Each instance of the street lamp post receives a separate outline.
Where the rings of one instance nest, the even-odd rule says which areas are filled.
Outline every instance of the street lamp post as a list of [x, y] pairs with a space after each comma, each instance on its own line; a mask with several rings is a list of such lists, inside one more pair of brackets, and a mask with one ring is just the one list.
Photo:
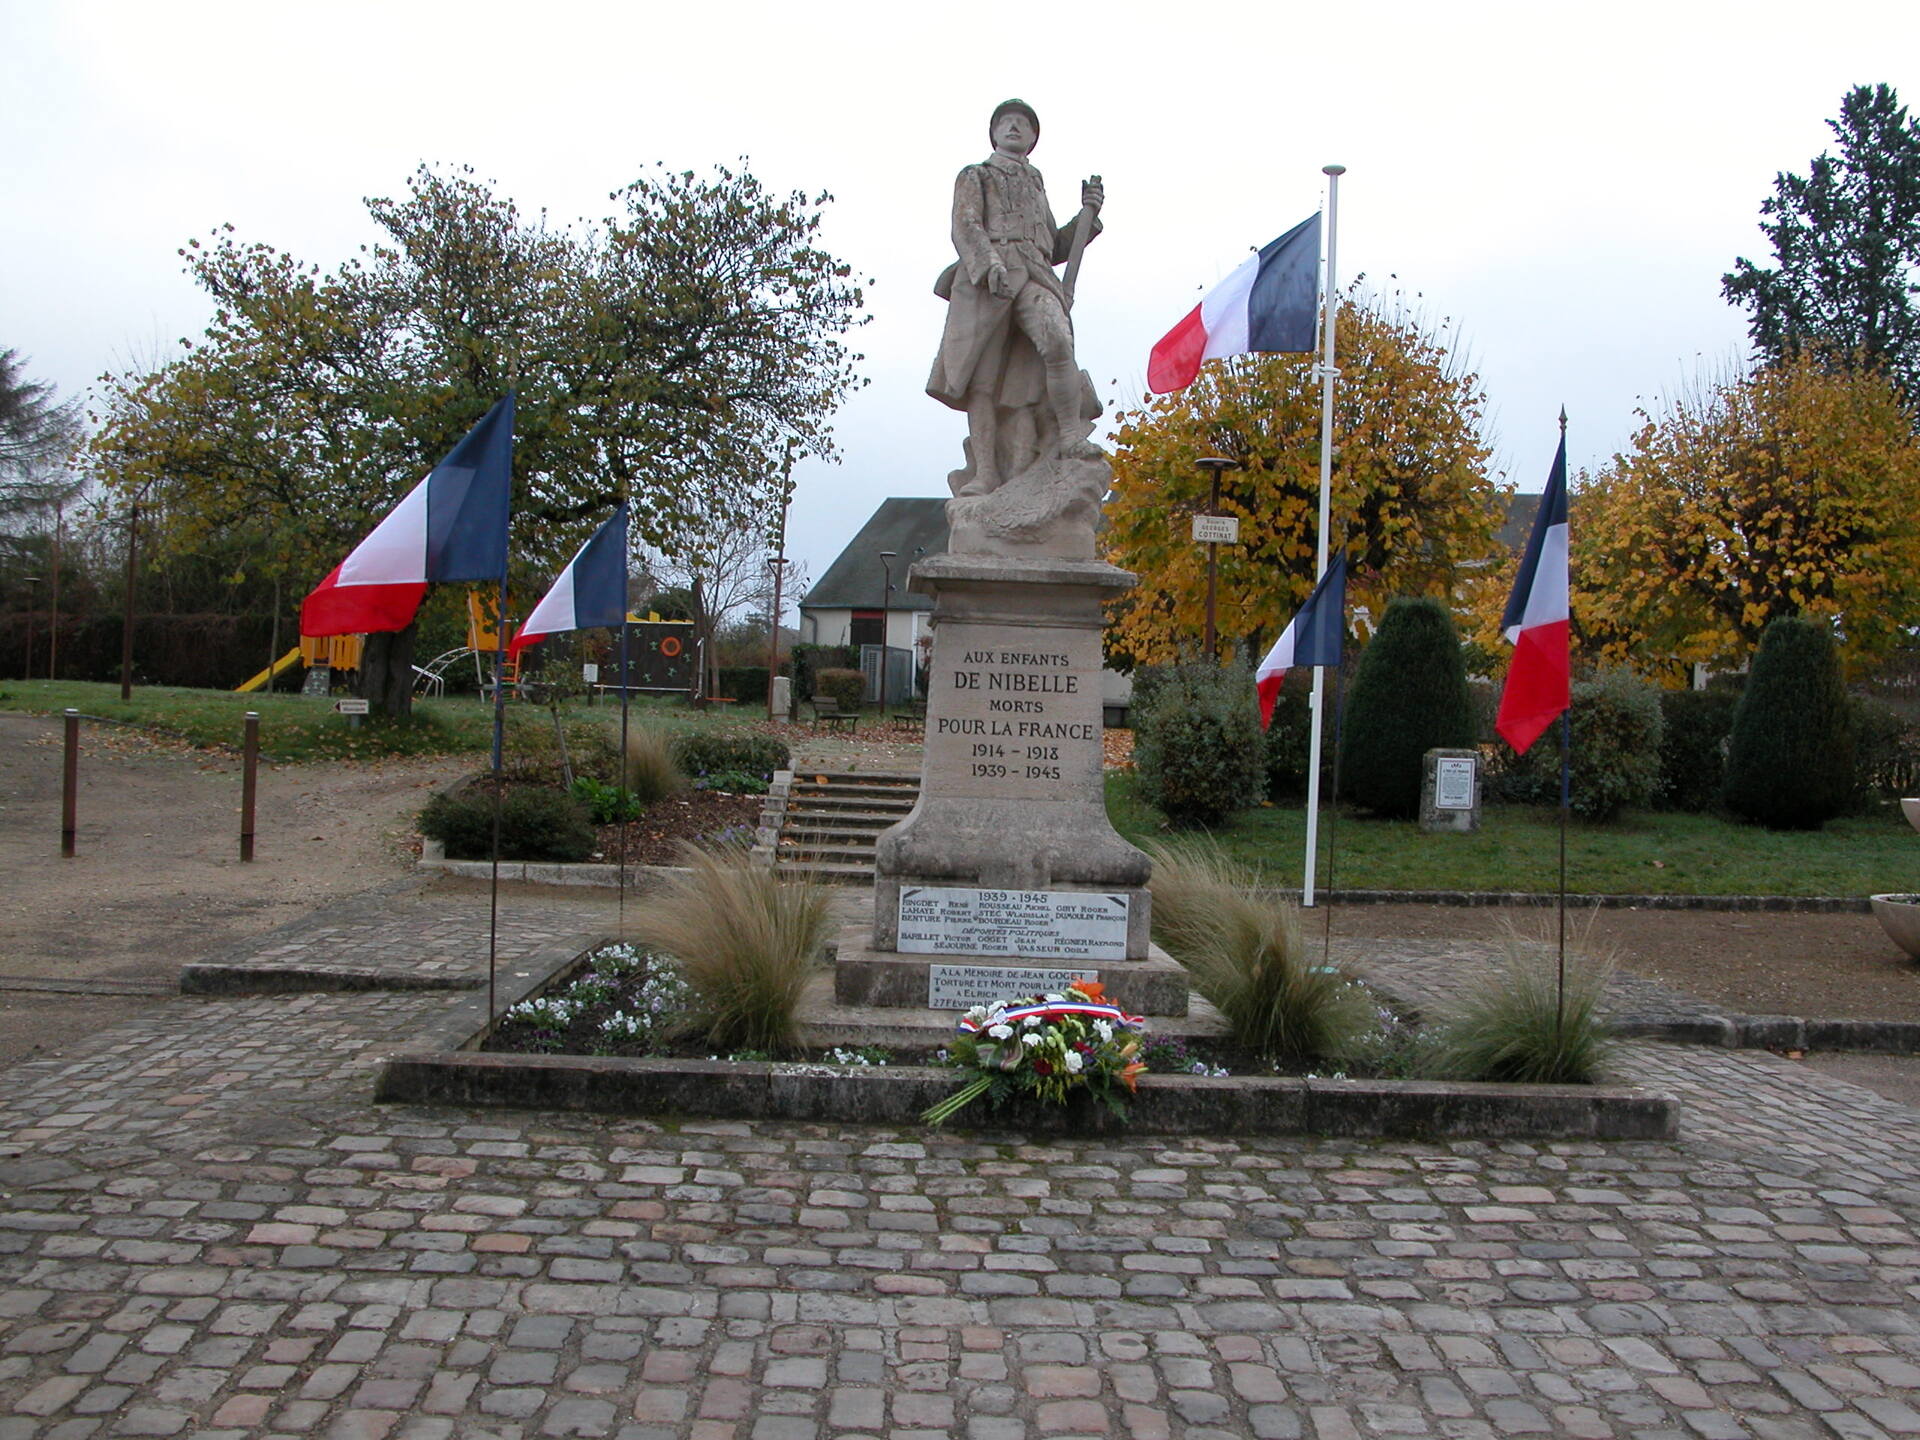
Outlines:
[[888, 701], [888, 642], [890, 626], [890, 599], [893, 588], [891, 578], [890, 561], [897, 556], [897, 552], [881, 551], [879, 556], [883, 569], [884, 584], [883, 593], [879, 700], [881, 721], [885, 721]]
[[[1207, 544], [1207, 573], [1204, 652], [1210, 663], [1217, 663], [1216, 645], [1217, 542], [1209, 540]], [[1220, 500], [1220, 477], [1223, 471], [1240, 468], [1241, 461], [1226, 457], [1210, 456], [1199, 458], [1196, 463], [1210, 476], [1210, 494], [1207, 513], [1211, 515], [1217, 514]]]

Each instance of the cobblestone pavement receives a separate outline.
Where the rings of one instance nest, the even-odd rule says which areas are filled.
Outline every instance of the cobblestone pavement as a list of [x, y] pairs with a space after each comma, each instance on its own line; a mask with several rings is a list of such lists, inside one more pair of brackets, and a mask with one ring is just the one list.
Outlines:
[[[0, 1440], [136, 1436], [600, 1436], [724, 1440], [1246, 1436], [1339, 1440], [1408, 1436], [1875, 1437], [1920, 1434], [1920, 1113], [1758, 1052], [1633, 1045], [1629, 1077], [1673, 1089], [1690, 1105], [1678, 1144], [1408, 1144], [1303, 1139], [1029, 1143], [1016, 1134], [938, 1135], [798, 1124], [657, 1124], [638, 1119], [373, 1106], [366, 1100], [376, 1060], [444, 1018], [460, 996], [363, 992], [169, 1002], [66, 1059], [15, 1066], [0, 1085]], [[325, 947], [401, 957], [422, 913], [484, 936], [485, 893], [385, 898], [390, 925], [325, 935]], [[605, 910], [569, 896], [514, 943], [545, 944], [604, 928]]]

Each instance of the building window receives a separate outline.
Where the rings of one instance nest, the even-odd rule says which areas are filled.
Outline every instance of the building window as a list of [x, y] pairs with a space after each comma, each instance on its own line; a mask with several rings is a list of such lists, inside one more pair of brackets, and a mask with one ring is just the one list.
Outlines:
[[869, 645], [879, 645], [885, 643], [883, 613], [878, 610], [854, 610], [852, 614], [849, 633], [849, 644], [854, 646]]

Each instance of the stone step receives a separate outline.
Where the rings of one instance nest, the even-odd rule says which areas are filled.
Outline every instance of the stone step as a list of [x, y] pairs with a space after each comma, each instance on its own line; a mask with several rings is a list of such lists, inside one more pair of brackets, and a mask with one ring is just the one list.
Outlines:
[[932, 966], [954, 966], [967, 968], [1070, 971], [1079, 976], [1091, 975], [1104, 985], [1109, 1000], [1127, 1011], [1148, 1016], [1185, 1017], [1190, 1009], [1188, 971], [1158, 946], [1151, 946], [1146, 960], [1031, 959], [994, 956], [924, 954], [873, 950], [871, 929], [851, 925], [840, 933], [834, 968], [834, 995], [840, 1005], [891, 1009], [927, 1008]]
[[827, 883], [861, 884], [870, 885], [873, 880], [873, 866], [870, 860], [864, 863], [794, 860], [783, 858], [776, 851], [772, 866], [774, 874], [814, 879]]
[[789, 793], [788, 808], [822, 812], [850, 810], [898, 814], [910, 810], [918, 798], [918, 792], [901, 791], [853, 793], [820, 791], [811, 793]]
[[874, 846], [845, 845], [792, 840], [783, 835], [774, 852], [781, 861], [792, 860], [804, 862], [831, 861], [863, 864], [871, 872], [874, 853]]
[[841, 784], [907, 785], [917, 789], [921, 778], [918, 772], [846, 771], [819, 768], [807, 768], [796, 762], [792, 773], [796, 784], [812, 784], [818, 781]]
[[831, 831], [876, 835], [898, 821], [901, 816], [891, 813], [837, 812], [823, 812], [795, 811], [790, 807], [786, 813], [787, 826], [796, 830]]

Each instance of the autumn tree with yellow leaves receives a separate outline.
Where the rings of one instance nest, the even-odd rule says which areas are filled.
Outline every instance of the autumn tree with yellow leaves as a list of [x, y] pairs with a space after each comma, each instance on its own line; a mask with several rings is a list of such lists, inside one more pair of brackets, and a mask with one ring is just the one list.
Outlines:
[[[1207, 548], [1192, 541], [1192, 516], [1207, 509], [1211, 482], [1197, 461], [1226, 453], [1243, 467], [1222, 473], [1219, 512], [1240, 519], [1240, 542], [1218, 547], [1217, 629], [1224, 649], [1242, 641], [1256, 657], [1287, 622], [1315, 583], [1322, 391], [1312, 355], [1251, 355], [1207, 364], [1193, 386], [1119, 415], [1112, 441], [1114, 480], [1101, 541], [1106, 560], [1140, 575], [1140, 582], [1110, 613], [1108, 651], [1118, 664], [1163, 664], [1200, 648], [1204, 631]], [[1376, 297], [1355, 297], [1339, 313], [1334, 462], [1331, 483], [1333, 546], [1350, 554], [1349, 606], [1367, 605], [1378, 615], [1393, 595], [1451, 597], [1466, 569], [1494, 553], [1501, 494], [1489, 477], [1482, 385], [1452, 350], [1443, 331]]]
[[1694, 662], [1732, 669], [1749, 658], [1770, 621], [1797, 614], [1833, 622], [1845, 660], [1869, 665], [1887, 653], [1920, 617], [1920, 453], [1912, 412], [1897, 389], [1877, 369], [1847, 369], [1814, 352], [1805, 353], [1678, 399], [1644, 419], [1628, 450], [1577, 488], [1570, 507], [1572, 609], [1577, 643], [1593, 657], [1671, 674]]

